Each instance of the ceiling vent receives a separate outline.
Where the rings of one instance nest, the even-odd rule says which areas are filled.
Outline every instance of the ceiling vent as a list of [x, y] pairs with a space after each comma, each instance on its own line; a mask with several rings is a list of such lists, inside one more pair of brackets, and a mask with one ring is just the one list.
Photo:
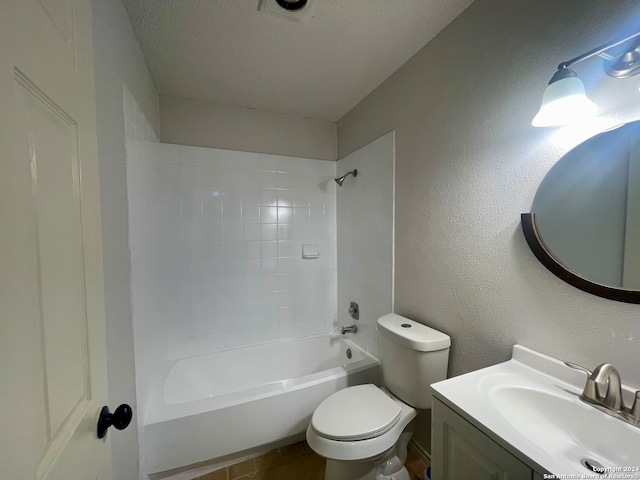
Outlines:
[[259, 11], [269, 14], [281, 17], [298, 22], [307, 22], [314, 17], [313, 12], [314, 7], [317, 0], [260, 0]]

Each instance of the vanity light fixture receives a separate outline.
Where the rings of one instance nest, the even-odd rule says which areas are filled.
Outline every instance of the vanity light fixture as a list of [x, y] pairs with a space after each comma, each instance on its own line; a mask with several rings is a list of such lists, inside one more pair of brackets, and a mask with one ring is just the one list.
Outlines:
[[533, 126], [540, 127], [565, 125], [575, 120], [596, 114], [597, 105], [587, 98], [584, 85], [575, 72], [569, 68], [574, 65], [595, 56], [599, 56], [605, 59], [603, 67], [608, 75], [615, 78], [626, 78], [640, 73], [640, 41], [632, 42], [627, 50], [621, 54], [614, 56], [608, 55], [607, 51], [626, 43], [640, 36], [640, 31], [621, 39], [613, 40], [585, 53], [565, 62], [560, 63], [557, 71], [551, 79], [543, 95], [542, 103], [539, 111], [532, 121]]

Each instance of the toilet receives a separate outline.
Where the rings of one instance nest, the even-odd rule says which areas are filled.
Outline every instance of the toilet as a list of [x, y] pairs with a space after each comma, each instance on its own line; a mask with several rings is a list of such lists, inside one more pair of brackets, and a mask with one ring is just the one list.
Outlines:
[[379, 349], [384, 389], [370, 384], [349, 387], [332, 394], [316, 408], [306, 432], [307, 443], [316, 453], [326, 458], [325, 480], [411, 480], [404, 465], [408, 443], [413, 433], [412, 420], [417, 416], [417, 409], [431, 409], [430, 384], [446, 379], [450, 342], [450, 336], [394, 313], [381, 316], [377, 321], [380, 342]]

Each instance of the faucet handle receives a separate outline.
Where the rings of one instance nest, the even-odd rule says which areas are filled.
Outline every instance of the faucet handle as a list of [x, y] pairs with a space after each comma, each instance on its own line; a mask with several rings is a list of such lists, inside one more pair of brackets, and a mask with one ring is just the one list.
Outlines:
[[584, 372], [585, 373], [590, 377], [592, 375], [592, 371], [580, 365], [570, 362], [564, 362], [565, 365], [573, 369]]
[[593, 401], [600, 402], [602, 401], [601, 396], [599, 395], [596, 383], [592, 377], [594, 372], [580, 365], [570, 362], [564, 362], [566, 366], [576, 370], [581, 371], [587, 374], [587, 380], [581, 396], [582, 399], [593, 402]]
[[636, 422], [640, 422], [640, 391], [636, 391], [634, 401], [630, 410], [630, 413], [633, 418]]

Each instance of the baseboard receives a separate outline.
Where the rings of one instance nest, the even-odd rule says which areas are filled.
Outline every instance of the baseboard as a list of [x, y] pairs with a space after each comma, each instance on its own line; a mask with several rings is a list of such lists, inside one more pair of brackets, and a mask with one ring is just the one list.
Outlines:
[[430, 466], [431, 464], [431, 458], [429, 453], [419, 444], [412, 439], [409, 443], [408, 448], [417, 456], [427, 465]]

